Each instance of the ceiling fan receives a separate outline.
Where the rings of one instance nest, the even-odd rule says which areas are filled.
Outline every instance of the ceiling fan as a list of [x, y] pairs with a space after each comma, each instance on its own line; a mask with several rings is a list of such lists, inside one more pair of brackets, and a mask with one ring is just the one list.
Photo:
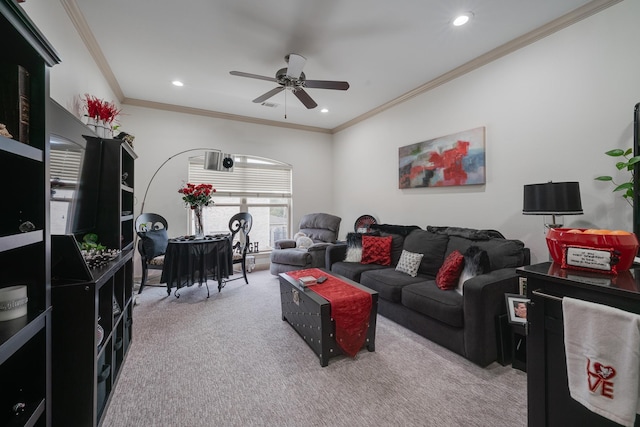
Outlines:
[[285, 60], [288, 64], [288, 68], [282, 68], [276, 72], [275, 78], [237, 71], [230, 71], [230, 75], [259, 79], [278, 83], [280, 86], [273, 89], [253, 100], [254, 103], [261, 103], [286, 89], [291, 90], [296, 97], [309, 109], [315, 108], [317, 104], [304, 89], [309, 88], [329, 89], [338, 90], [347, 90], [350, 83], [343, 81], [311, 80], [307, 80], [302, 70], [306, 61], [306, 57], [293, 53], [285, 56]]

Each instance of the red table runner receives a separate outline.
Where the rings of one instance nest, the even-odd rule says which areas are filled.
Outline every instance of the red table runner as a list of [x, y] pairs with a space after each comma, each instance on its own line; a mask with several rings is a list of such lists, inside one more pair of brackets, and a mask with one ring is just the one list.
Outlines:
[[315, 292], [330, 302], [331, 316], [335, 321], [336, 327], [336, 342], [347, 355], [354, 357], [365, 343], [372, 304], [372, 299], [370, 294], [316, 268], [287, 272], [288, 275], [296, 280], [304, 276], [311, 276], [317, 279], [321, 276], [326, 276], [327, 280], [321, 284], [308, 285], [309, 289]]

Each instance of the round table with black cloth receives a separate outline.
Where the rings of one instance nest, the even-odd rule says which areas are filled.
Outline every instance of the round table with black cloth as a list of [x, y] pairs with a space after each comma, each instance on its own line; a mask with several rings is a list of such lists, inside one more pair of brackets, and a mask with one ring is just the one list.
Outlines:
[[[179, 297], [178, 290], [184, 286], [191, 286], [196, 283], [206, 285], [208, 279], [217, 280], [219, 292], [223, 286], [223, 279], [233, 274], [232, 253], [232, 247], [229, 234], [222, 236], [207, 236], [202, 239], [195, 239], [191, 236], [170, 239], [166, 250], [161, 279], [161, 283], [166, 283], [169, 296], [172, 287], [176, 287], [175, 296]], [[207, 285], [207, 297], [209, 297], [209, 290]]]

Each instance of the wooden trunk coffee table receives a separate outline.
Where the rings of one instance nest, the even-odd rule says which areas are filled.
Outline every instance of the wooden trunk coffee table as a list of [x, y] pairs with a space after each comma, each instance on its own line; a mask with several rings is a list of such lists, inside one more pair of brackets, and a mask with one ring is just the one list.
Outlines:
[[[335, 340], [335, 322], [331, 317], [331, 307], [330, 302], [309, 288], [302, 287], [297, 280], [285, 273], [280, 273], [279, 277], [281, 297], [282, 320], [288, 322], [318, 356], [322, 367], [326, 367], [330, 358], [344, 353]], [[371, 352], [375, 351], [375, 337], [378, 297], [378, 293], [347, 278], [336, 274], [329, 273], [323, 269], [323, 275], [332, 276], [371, 295], [372, 302], [366, 338], [364, 345]]]

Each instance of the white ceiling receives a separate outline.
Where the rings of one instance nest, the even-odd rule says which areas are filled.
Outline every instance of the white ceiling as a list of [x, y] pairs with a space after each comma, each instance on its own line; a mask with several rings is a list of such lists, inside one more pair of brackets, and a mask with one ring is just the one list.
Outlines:
[[[602, 8], [609, 0], [250, 0], [189, 0], [185, 1], [129, 0], [61, 0], [76, 19], [85, 19], [96, 42], [90, 49], [107, 61], [101, 65], [122, 102], [134, 104], [161, 103], [265, 120], [336, 130], [426, 87], [435, 79], [480, 57], [487, 60], [516, 48]], [[348, 91], [306, 89], [319, 107], [309, 111], [290, 93], [283, 92], [268, 100], [279, 105], [272, 109], [251, 101], [277, 86], [272, 82], [229, 75], [232, 70], [273, 77], [278, 69], [286, 67], [284, 56], [292, 51], [308, 58], [303, 72], [311, 80], [345, 80], [351, 84]], [[465, 27], [453, 27], [450, 22], [456, 14], [471, 10], [475, 16]], [[184, 88], [171, 85], [173, 79], [183, 80]], [[328, 108], [330, 113], [320, 113], [322, 107]], [[88, 30], [77, 27], [87, 35]]]

